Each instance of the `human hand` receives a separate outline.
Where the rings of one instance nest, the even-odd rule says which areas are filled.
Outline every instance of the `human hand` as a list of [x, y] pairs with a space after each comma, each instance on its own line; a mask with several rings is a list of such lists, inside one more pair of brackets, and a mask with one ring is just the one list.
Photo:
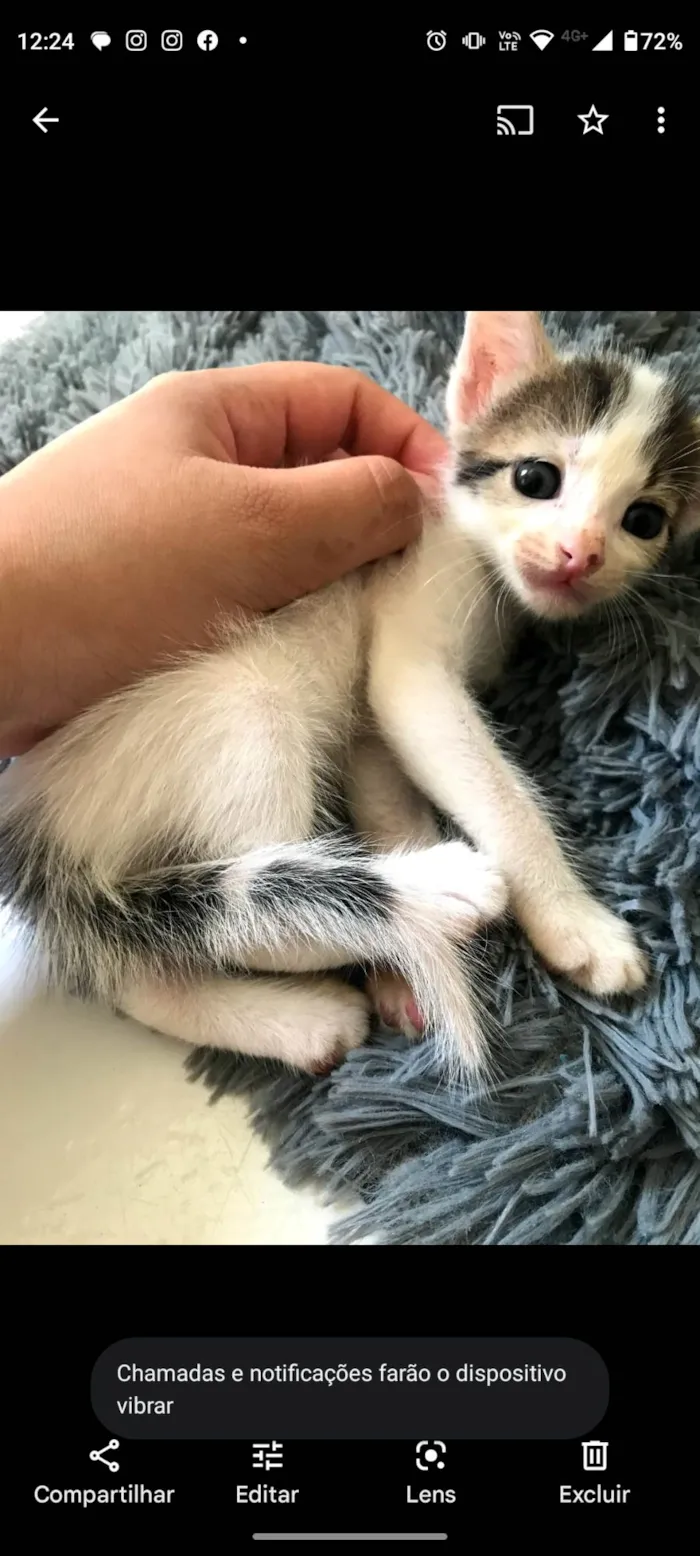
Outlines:
[[436, 494], [435, 471], [447, 450], [443, 438], [404, 404], [353, 370], [301, 362], [168, 374], [60, 437], [0, 479], [0, 755], [18, 755], [87, 706], [185, 649], [207, 645], [215, 619], [225, 613], [269, 611], [337, 579], [344, 573], [406, 546], [419, 534], [423, 497]]

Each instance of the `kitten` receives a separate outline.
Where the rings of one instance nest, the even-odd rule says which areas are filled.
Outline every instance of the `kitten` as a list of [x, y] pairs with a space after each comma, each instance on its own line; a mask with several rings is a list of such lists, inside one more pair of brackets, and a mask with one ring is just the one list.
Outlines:
[[[565, 855], [536, 788], [500, 750], [472, 694], [498, 677], [509, 645], [523, 618], [570, 619], [622, 593], [699, 523], [700, 477], [698, 427], [682, 393], [658, 367], [613, 353], [556, 355], [535, 313], [471, 313], [446, 395], [452, 450], [441, 516], [427, 516], [422, 539], [403, 556], [375, 565], [248, 627], [230, 626], [218, 650], [188, 659], [90, 710], [13, 765], [0, 783], [0, 896], [24, 921], [57, 983], [85, 997], [106, 1001], [145, 1024], [189, 1042], [239, 1050], [322, 1074], [367, 1038], [372, 1004], [409, 1035], [432, 1026], [450, 1066], [476, 1076], [489, 1073], [488, 1044], [463, 949], [478, 927], [511, 908], [548, 966], [599, 996], [638, 990], [646, 980], [646, 963], [628, 927], [591, 896]], [[343, 794], [363, 845], [317, 833], [320, 799]], [[364, 994], [333, 973], [352, 962], [372, 968]], [[445, 813], [470, 840], [442, 841], [433, 806]]]

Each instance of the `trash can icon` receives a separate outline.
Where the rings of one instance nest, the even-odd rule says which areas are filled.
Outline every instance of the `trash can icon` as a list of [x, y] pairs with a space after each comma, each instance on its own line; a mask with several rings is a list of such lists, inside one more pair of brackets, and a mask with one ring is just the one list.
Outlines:
[[605, 1471], [607, 1467], [607, 1458], [608, 1442], [590, 1440], [582, 1443], [584, 1469], [590, 1471]]

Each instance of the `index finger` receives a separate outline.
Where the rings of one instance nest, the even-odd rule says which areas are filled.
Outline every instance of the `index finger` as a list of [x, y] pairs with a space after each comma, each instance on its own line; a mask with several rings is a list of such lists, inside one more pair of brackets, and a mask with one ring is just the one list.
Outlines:
[[278, 362], [207, 371], [220, 398], [235, 445], [234, 458], [241, 464], [273, 467], [302, 461], [319, 462], [340, 449], [353, 456], [379, 454], [392, 458], [414, 473], [433, 474], [447, 453], [446, 440], [415, 411], [364, 375], [349, 368], [306, 362]]

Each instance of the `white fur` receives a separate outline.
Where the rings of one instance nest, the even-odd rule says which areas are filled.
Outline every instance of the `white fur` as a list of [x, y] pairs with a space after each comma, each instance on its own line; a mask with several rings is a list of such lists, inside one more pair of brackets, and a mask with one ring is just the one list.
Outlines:
[[7, 775], [12, 793], [17, 788], [25, 805], [40, 795], [56, 839], [78, 857], [87, 854], [102, 879], [112, 879], [152, 840], [172, 835], [174, 820], [181, 838], [200, 859], [219, 859], [263, 845], [308, 837], [314, 817], [314, 774], [319, 755], [328, 750], [342, 763], [352, 727], [356, 691], [361, 679], [361, 581], [354, 575], [338, 584], [244, 630], [235, 627], [219, 652], [200, 655], [93, 708], [60, 735], [35, 748]]

